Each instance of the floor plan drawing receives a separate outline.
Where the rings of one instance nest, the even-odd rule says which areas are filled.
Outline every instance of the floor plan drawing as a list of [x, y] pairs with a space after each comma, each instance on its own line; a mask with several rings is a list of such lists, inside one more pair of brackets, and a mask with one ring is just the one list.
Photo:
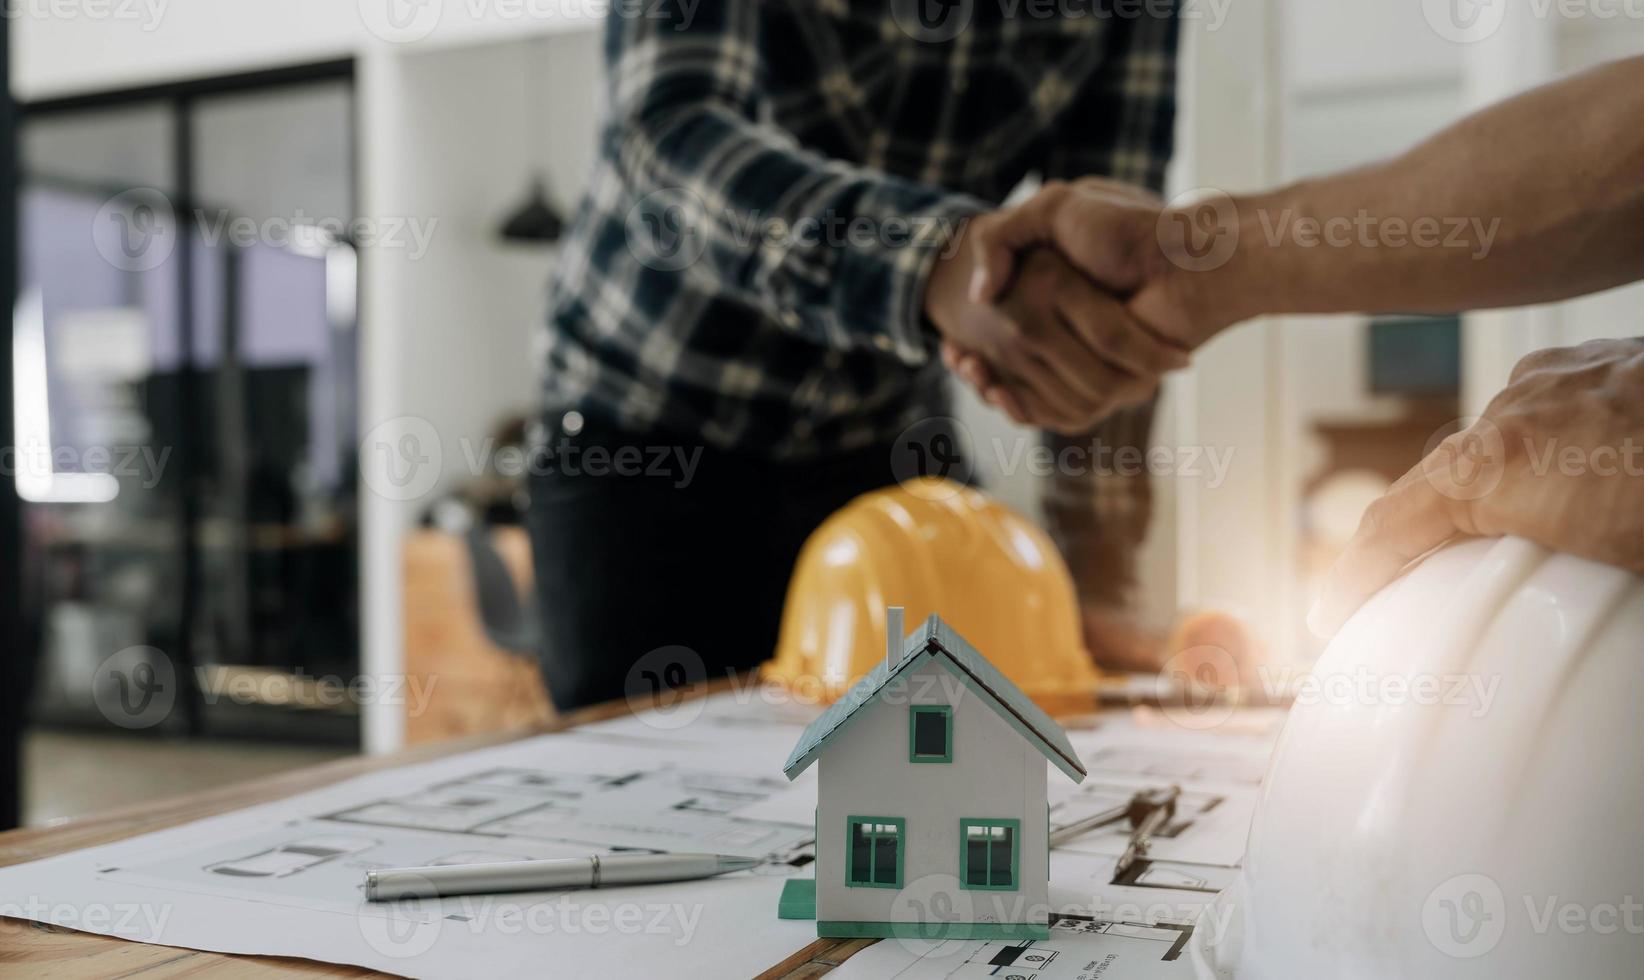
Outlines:
[[730, 812], [788, 788], [785, 780], [663, 766], [610, 774], [573, 774], [518, 768], [489, 770], [326, 815], [323, 819], [367, 826], [439, 831], [493, 839], [514, 838], [584, 843], [621, 850], [677, 851], [693, 848], [756, 858], [787, 850], [812, 836], [808, 830], [732, 816]]
[[1257, 785], [1261, 783], [1267, 764], [1266, 750], [1258, 755], [1200, 749], [1176, 749], [1151, 746], [1115, 745], [1099, 749], [1084, 759], [1093, 774], [1102, 771], [1157, 778], [1167, 781], [1197, 780], [1218, 783]]
[[1173, 980], [1195, 976], [1184, 950], [1195, 929], [1194, 923], [1155, 919], [1129, 920], [1080, 915], [1052, 915], [1049, 939], [1011, 942], [979, 941], [948, 941], [920, 949], [893, 940], [883, 941], [853, 956], [833, 973], [842, 979], [892, 976], [897, 980], [1135, 980]]
[[[51, 922], [51, 909], [97, 907], [148, 909], [158, 917], [117, 917], [107, 926], [61, 923], [130, 940], [243, 954], [290, 956], [434, 978], [541, 973], [545, 948], [563, 975], [608, 975], [613, 949], [620, 944], [625, 971], [659, 976], [716, 977], [757, 975], [815, 940], [815, 924], [774, 917], [786, 878], [813, 874], [815, 786], [784, 781], [780, 765], [799, 731], [752, 706], [713, 699], [686, 730], [671, 729], [643, 715], [367, 774], [303, 794], [0, 871], [0, 896], [28, 896], [43, 912], [7, 912]], [[1178, 941], [1241, 857], [1266, 745], [1223, 735], [1158, 735], [1113, 724], [1081, 734], [1080, 756], [1095, 760], [1091, 779], [1052, 800], [1051, 821], [1075, 820], [1149, 787], [1180, 785], [1177, 816], [1126, 876], [1115, 874], [1128, 822], [1100, 827], [1050, 854], [1051, 905], [1059, 917], [1048, 941], [1027, 944], [956, 942], [922, 950], [885, 940], [842, 965], [840, 976], [1020, 977], [1026, 980], [1146, 980], [1183, 976]], [[362, 894], [365, 872], [386, 868], [588, 856], [633, 851], [734, 853], [762, 859], [754, 870], [664, 885], [370, 902]]]

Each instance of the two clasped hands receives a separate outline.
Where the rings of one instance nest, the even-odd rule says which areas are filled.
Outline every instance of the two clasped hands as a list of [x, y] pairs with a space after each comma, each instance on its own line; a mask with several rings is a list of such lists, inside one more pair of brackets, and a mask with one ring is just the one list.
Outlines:
[[987, 401], [1018, 422], [1071, 435], [1086, 432], [1112, 411], [1150, 398], [1164, 373], [1187, 366], [1190, 352], [1232, 320], [1193, 307], [1193, 274], [1174, 261], [1157, 229], [1167, 217], [1164, 202], [1147, 191], [1110, 180], [1085, 178], [1070, 183], [1054, 182], [1020, 205], [972, 218], [956, 246], [946, 249], [932, 272], [925, 297], [925, 311], [943, 337], [943, 360]]
[[[946, 252], [928, 279], [924, 310], [941, 334], [947, 366], [1018, 422], [1076, 435], [1116, 409], [1148, 399], [1164, 373], [1186, 365], [1189, 354], [1225, 327], [1267, 313], [1440, 312], [1548, 303], [1644, 279], [1644, 127], [1644, 56], [1562, 80], [1483, 110], [1387, 162], [1258, 194], [1170, 208], [1145, 191], [1098, 178], [1051, 184], [1024, 204], [972, 219], [957, 247]], [[1309, 623], [1327, 635], [1406, 566], [1456, 535], [1517, 535], [1554, 549], [1644, 573], [1644, 344], [1634, 323], [1619, 323], [1616, 338], [1531, 353], [1474, 423], [1446, 439], [1367, 510], [1355, 536], [1330, 572]], [[1320, 227], [1374, 218], [1381, 233], [1367, 240], [1273, 240], [1261, 231], [1273, 215], [1298, 215]], [[1413, 237], [1447, 219], [1490, 231], [1474, 248], [1447, 248]], [[1452, 474], [1460, 467], [1488, 478], [1463, 487]]]

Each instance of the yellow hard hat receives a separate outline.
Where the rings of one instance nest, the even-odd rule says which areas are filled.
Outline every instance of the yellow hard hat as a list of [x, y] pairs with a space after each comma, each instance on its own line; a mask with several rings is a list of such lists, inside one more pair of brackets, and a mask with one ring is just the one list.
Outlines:
[[885, 656], [886, 607], [902, 606], [911, 625], [936, 612], [1037, 702], [1052, 710], [1071, 704], [1088, 705], [1100, 676], [1081, 642], [1075, 592], [1067, 566], [1042, 529], [981, 491], [938, 478], [922, 478], [860, 496], [822, 523], [804, 544], [788, 589], [776, 656], [764, 665], [763, 676], [809, 698], [832, 702]]

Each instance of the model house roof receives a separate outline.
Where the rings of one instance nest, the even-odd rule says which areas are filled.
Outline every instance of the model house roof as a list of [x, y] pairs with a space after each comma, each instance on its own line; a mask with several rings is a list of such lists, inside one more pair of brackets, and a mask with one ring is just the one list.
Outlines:
[[892, 680], [926, 656], [934, 658], [964, 681], [965, 685], [1072, 780], [1080, 783], [1087, 774], [1062, 728], [968, 642], [933, 614], [904, 641], [901, 654], [893, 663], [888, 657], [879, 663], [804, 731], [783, 770], [791, 781], [812, 764], [832, 736], [845, 727], [858, 710], [874, 699]]

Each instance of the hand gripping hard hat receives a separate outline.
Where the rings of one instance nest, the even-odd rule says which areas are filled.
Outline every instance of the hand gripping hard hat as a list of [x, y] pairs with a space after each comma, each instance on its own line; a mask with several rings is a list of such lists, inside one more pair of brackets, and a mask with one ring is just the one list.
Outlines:
[[788, 589], [776, 656], [763, 667], [764, 677], [789, 686], [799, 697], [832, 702], [885, 656], [885, 612], [888, 605], [905, 607], [908, 622], [918, 623], [935, 612], [980, 650], [1031, 697], [1049, 709], [1081, 701], [1087, 707], [1100, 676], [1082, 644], [1074, 588], [1067, 567], [1047, 535], [1034, 524], [981, 491], [936, 478], [923, 478], [860, 496], [825, 521], [804, 544]]
[[1644, 578], [1510, 538], [1467, 542], [1436, 553], [1373, 598], [1347, 624], [1318, 662], [1313, 693], [1300, 692], [1271, 762], [1240, 875], [1203, 915], [1190, 946], [1199, 977], [1256, 980], [1284, 978], [1515, 978], [1644, 976], [1644, 851], [1637, 838], [1644, 821], [1644, 640]]

